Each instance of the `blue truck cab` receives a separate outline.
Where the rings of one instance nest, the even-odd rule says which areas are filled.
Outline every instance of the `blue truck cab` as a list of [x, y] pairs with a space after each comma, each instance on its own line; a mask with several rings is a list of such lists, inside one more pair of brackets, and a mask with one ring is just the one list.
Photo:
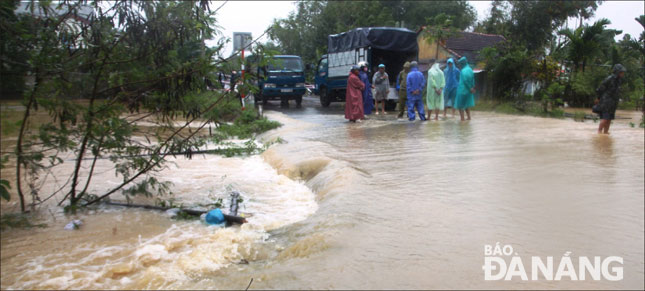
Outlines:
[[260, 102], [266, 105], [268, 100], [281, 100], [281, 106], [288, 106], [289, 100], [295, 100], [298, 107], [302, 104], [302, 96], [306, 93], [304, 68], [302, 60], [299, 56], [291, 55], [277, 55], [272, 57], [267, 66], [261, 67], [257, 67], [258, 85], [259, 92], [255, 98], [256, 104]]
[[323, 107], [328, 107], [332, 101], [344, 101], [348, 75], [349, 75], [349, 70], [346, 75], [336, 76], [329, 76], [329, 64], [328, 55], [326, 54], [321, 57], [317, 65], [315, 77], [314, 79], [315, 83], [314, 93], [320, 96], [320, 102]]

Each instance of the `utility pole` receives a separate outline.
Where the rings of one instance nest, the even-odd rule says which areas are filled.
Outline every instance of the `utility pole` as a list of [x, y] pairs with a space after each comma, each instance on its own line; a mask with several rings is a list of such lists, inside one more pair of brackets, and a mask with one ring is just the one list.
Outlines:
[[[248, 32], [234, 32], [233, 37], [234, 51], [241, 50], [241, 76], [240, 78], [242, 82], [244, 82], [245, 68], [245, 64], [244, 60], [246, 47], [251, 44], [252, 34]], [[245, 97], [245, 92], [242, 90], [240, 90], [240, 96], [241, 100], [242, 110], [245, 110], [245, 105], [244, 101]], [[235, 86], [232, 83], [231, 86]]]

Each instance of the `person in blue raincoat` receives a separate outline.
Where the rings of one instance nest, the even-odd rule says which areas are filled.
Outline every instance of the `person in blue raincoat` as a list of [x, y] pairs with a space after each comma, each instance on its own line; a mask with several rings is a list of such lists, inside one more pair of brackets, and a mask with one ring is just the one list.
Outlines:
[[460, 78], [460, 70], [456, 66], [452, 57], [447, 60], [447, 65], [444, 71], [444, 76], [446, 84], [444, 90], [444, 118], [446, 118], [446, 112], [448, 108], [452, 108], [452, 115], [454, 118], [455, 112], [454, 103], [456, 96]]
[[467, 114], [467, 119], [470, 121], [471, 117], [469, 108], [475, 106], [475, 102], [474, 98], [475, 88], [474, 74], [472, 70], [469, 65], [466, 57], [463, 57], [458, 60], [458, 64], [461, 68], [459, 84], [455, 101], [454, 107], [459, 110], [460, 116], [462, 121], [464, 121], [464, 109]]
[[414, 60], [411, 64], [411, 69], [406, 79], [407, 89], [407, 97], [408, 117], [410, 121], [415, 120], [415, 106], [419, 112], [419, 116], [422, 121], [426, 120], [425, 116], [424, 107], [422, 99], [423, 91], [425, 87], [426, 82], [424, 77], [422, 73], [418, 69], [418, 63]]
[[365, 84], [365, 90], [364, 88], [363, 93], [364, 115], [370, 115], [374, 107], [374, 100], [372, 94], [372, 89], [375, 88], [371, 85], [368, 74], [368, 66], [367, 62], [360, 62], [359, 65], [360, 68], [359, 75], [360, 80]]

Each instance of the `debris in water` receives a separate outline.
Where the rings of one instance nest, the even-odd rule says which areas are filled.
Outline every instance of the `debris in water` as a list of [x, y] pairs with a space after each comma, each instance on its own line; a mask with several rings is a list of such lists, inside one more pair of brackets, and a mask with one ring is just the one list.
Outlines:
[[80, 220], [74, 220], [65, 225], [64, 229], [67, 230], [75, 230], [79, 229], [82, 224], [82, 221]]
[[239, 206], [238, 207], [239, 201], [240, 193], [236, 191], [232, 191], [230, 195], [231, 197], [230, 204], [229, 215], [236, 216], [237, 216], [237, 214]]
[[210, 225], [218, 225], [226, 222], [226, 220], [223, 214], [219, 208], [218, 208], [211, 210], [206, 214], [205, 221]]
[[253, 281], [253, 279], [252, 277], [248, 285], [245, 290], [246, 291], [249, 289]]
[[165, 211], [165, 214], [172, 218], [176, 217], [179, 214], [180, 210], [179, 208], [172, 208]]
[[[133, 204], [113, 202], [105, 202], [105, 204], [109, 205], [131, 207], [135, 207], [140, 208], [167, 211], [171, 209], [159, 206]], [[222, 215], [227, 223], [234, 224], [240, 224], [247, 223], [247, 220], [243, 217], [223, 214], [220, 209], [221, 216]], [[181, 213], [192, 216], [207, 216], [207, 211], [188, 209], [180, 208], [179, 213]], [[251, 216], [247, 214], [246, 216]]]

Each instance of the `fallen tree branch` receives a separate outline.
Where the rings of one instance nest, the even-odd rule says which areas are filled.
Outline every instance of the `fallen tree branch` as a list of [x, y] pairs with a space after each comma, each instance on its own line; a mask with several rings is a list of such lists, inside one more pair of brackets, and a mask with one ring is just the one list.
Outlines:
[[[104, 202], [108, 205], [129, 207], [140, 208], [164, 211], [168, 210], [173, 208], [150, 205], [138, 204], [133, 204], [114, 202]], [[223, 214], [226, 221], [227, 221], [227, 225], [232, 224], [242, 224], [247, 222], [245, 218], [243, 217]], [[209, 211], [198, 210], [179, 208], [181, 213], [182, 212], [188, 215], [195, 216], [200, 216]]]

